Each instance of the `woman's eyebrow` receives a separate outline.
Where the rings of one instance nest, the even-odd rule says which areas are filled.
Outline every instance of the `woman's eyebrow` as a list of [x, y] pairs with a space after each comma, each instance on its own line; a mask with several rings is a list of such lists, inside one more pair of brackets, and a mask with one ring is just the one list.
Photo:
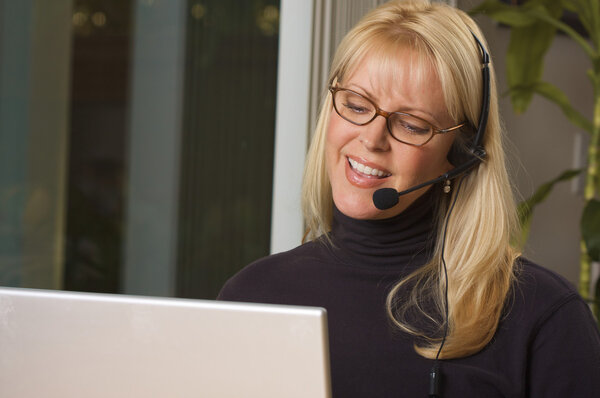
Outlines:
[[[359, 94], [361, 94], [369, 98], [370, 100], [375, 101], [374, 97], [376, 97], [373, 94], [363, 87], [357, 84], [353, 83], [349, 83], [349, 84], [347, 87], [356, 91], [357, 90], [359, 90]], [[362, 93], [360, 92], [361, 90], [362, 92]]]
[[[391, 112], [395, 112], [399, 111], [408, 113], [421, 118], [430, 123], [435, 127], [438, 128], [440, 127], [440, 123], [437, 119], [433, 114], [422, 109], [416, 108], [406, 107], [408, 108], [402, 108], [399, 110], [385, 110]], [[380, 105], [373, 94], [363, 87], [355, 83], [350, 83], [345, 87], [353, 90], [366, 97], [375, 103], [378, 107]], [[418, 113], [419, 115], [413, 114]]]

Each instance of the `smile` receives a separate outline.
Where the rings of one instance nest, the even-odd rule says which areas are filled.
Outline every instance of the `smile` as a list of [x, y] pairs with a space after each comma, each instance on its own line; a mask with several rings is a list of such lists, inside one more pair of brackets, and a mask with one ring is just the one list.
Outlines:
[[381, 170], [375, 169], [377, 168], [372, 168], [356, 161], [356, 160], [352, 159], [348, 157], [348, 161], [352, 169], [357, 172], [366, 176], [371, 176], [384, 178], [390, 176], [392, 173], [386, 173]]

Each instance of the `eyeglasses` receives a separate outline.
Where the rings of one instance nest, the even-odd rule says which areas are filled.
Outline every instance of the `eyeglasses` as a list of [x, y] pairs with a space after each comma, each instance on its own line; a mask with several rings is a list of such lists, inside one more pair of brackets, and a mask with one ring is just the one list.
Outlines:
[[388, 130], [391, 136], [398, 141], [410, 145], [419, 147], [424, 145], [430, 141], [435, 135], [450, 132], [462, 127], [467, 123], [462, 123], [446, 129], [439, 129], [435, 127], [428, 122], [416, 116], [410, 114], [399, 112], [387, 112], [380, 109], [374, 102], [358, 93], [348, 89], [330, 86], [329, 90], [332, 94], [334, 108], [339, 116], [351, 123], [360, 126], [366, 125], [375, 119], [379, 115], [385, 117]]

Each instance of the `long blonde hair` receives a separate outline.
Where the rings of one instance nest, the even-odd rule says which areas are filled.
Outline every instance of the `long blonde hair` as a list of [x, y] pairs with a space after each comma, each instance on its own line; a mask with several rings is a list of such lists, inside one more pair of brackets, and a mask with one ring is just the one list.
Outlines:
[[[462, 178], [460, 194], [455, 198], [456, 190], [437, 204], [437, 240], [432, 258], [429, 262], [397, 283], [388, 295], [387, 311], [394, 324], [403, 330], [417, 337], [416, 351], [424, 357], [435, 358], [441, 341], [441, 332], [445, 323], [445, 280], [442, 276], [443, 227], [451, 199], [457, 202], [447, 224], [444, 255], [448, 274], [448, 334], [440, 358], [459, 358], [478, 352], [490, 341], [496, 330], [514, 276], [513, 267], [518, 254], [509, 243], [517, 228], [515, 205], [506, 169], [499, 116], [494, 70], [490, 67], [490, 109], [483, 144], [488, 156], [476, 169]], [[472, 19], [463, 12], [447, 5], [423, 0], [389, 2], [371, 11], [347, 34], [338, 47], [331, 67], [330, 81], [341, 80], [353, 71], [367, 53], [381, 57], [385, 63], [401, 48], [408, 49], [422, 61], [433, 65], [440, 82], [449, 115], [455, 120], [466, 120], [474, 126], [478, 123], [482, 97], [481, 54], [472, 34], [476, 35], [487, 48], [483, 35]], [[326, 92], [305, 167], [302, 199], [304, 216], [311, 240], [326, 233], [331, 229], [333, 199], [325, 161], [325, 141], [332, 105], [331, 95]], [[472, 137], [472, 130], [466, 129], [458, 135], [450, 155], [461, 150]], [[414, 320], [430, 322], [426, 330], [416, 326]]]

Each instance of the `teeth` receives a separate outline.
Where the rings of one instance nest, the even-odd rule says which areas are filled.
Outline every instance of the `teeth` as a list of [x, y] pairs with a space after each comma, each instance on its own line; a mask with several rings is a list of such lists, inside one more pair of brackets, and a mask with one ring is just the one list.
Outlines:
[[348, 160], [352, 168], [355, 169], [364, 174], [375, 176], [384, 177], [391, 175], [392, 174], [386, 174], [382, 171], [377, 169], [366, 166], [354, 160], [355, 159], [348, 158]]

